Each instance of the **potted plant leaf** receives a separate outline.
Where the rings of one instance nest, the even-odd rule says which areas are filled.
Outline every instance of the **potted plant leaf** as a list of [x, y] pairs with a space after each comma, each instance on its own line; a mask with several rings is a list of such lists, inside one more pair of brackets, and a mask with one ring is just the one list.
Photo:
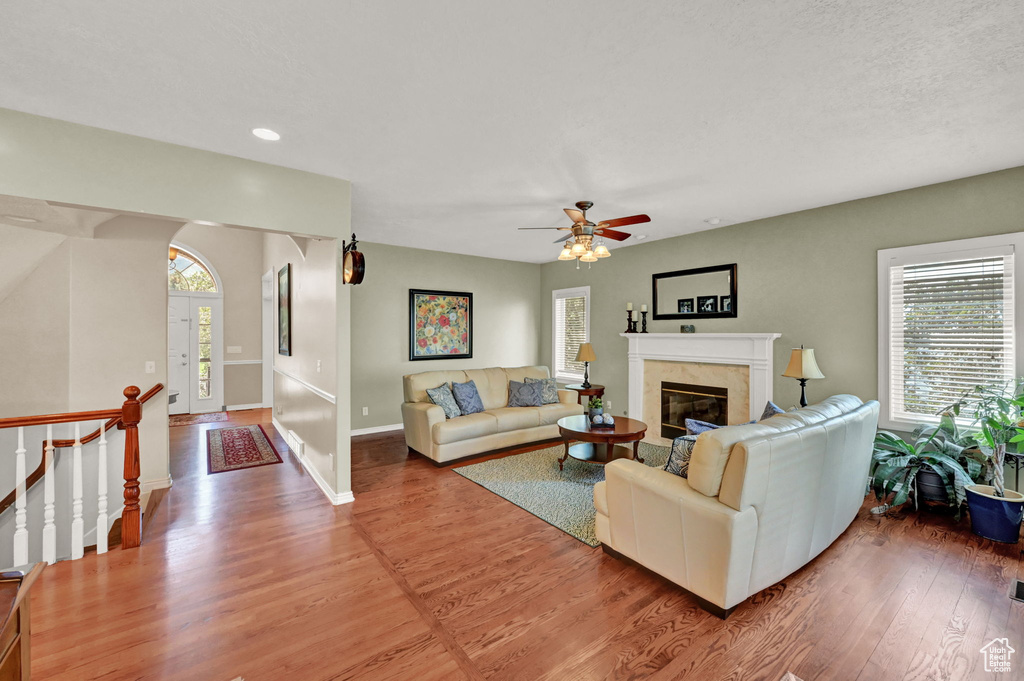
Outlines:
[[991, 479], [991, 485], [975, 484], [967, 487], [968, 505], [973, 533], [998, 542], [1017, 543], [1022, 519], [1024, 515], [1024, 494], [1004, 488], [1004, 466], [1007, 444], [1024, 442], [1024, 430], [1021, 426], [1024, 406], [1024, 381], [997, 388], [980, 385], [968, 392], [949, 408], [954, 417], [968, 416], [973, 419], [967, 428], [976, 430], [974, 437], [988, 454], [986, 477]]
[[595, 416], [603, 414], [603, 403], [601, 397], [593, 397], [588, 401], [589, 418], [592, 422]]
[[[884, 509], [905, 504], [912, 496], [916, 509], [921, 501], [937, 501], [948, 505], [958, 512], [966, 497], [966, 488], [974, 482], [962, 463], [966, 447], [956, 442], [945, 430], [935, 426], [916, 429], [910, 442], [888, 431], [879, 431], [875, 437], [871, 478], [871, 486], [878, 500], [884, 502], [891, 494], [893, 499], [884, 505]], [[975, 462], [979, 471], [982, 466]]]

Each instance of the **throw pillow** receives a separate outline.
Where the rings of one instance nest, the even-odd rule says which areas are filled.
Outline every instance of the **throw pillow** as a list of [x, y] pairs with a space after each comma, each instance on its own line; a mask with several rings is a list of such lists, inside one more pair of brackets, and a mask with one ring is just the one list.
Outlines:
[[539, 383], [542, 387], [542, 404], [553, 404], [559, 402], [558, 390], [556, 380], [553, 378], [538, 379], [528, 377], [524, 378], [526, 383]]
[[483, 412], [484, 408], [480, 395], [474, 381], [471, 380], [465, 383], [452, 382], [452, 391], [455, 400], [462, 414], [466, 415]]
[[507, 406], [512, 407], [537, 407], [542, 406], [542, 386], [540, 383], [509, 381], [509, 401]]
[[665, 466], [664, 470], [684, 478], [688, 477], [688, 468], [695, 443], [697, 439], [697, 435], [688, 435], [679, 437], [674, 440], [670, 454]]
[[759, 421], [763, 421], [775, 415], [785, 413], [785, 410], [784, 410], [771, 401], [768, 401]]
[[685, 419], [684, 423], [687, 431], [687, 435], [691, 436], [695, 436], [707, 431], [717, 429], [723, 427], [720, 425], [693, 419]]
[[427, 389], [428, 396], [434, 404], [441, 407], [444, 411], [446, 419], [456, 418], [462, 414], [452, 392], [447, 383], [433, 389]]

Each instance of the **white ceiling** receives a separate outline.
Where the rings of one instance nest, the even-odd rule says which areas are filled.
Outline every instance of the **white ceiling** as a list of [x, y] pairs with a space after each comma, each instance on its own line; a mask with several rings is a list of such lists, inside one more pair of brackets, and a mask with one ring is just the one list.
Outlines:
[[[479, 0], [380, 2], [221, 0], [7, 3], [0, 26], [0, 106], [349, 179], [353, 182], [353, 223], [360, 239], [537, 262], [555, 259], [557, 232], [517, 232], [516, 227], [567, 224], [560, 209], [584, 198], [596, 203], [591, 216], [604, 219], [646, 211], [654, 221], [633, 231], [656, 239], [709, 228], [704, 219], [717, 215], [730, 224], [1024, 164], [1024, 4], [1023, 0], [687, 1], [490, 2]], [[267, 126], [283, 134], [280, 143], [261, 142], [248, 131]]]

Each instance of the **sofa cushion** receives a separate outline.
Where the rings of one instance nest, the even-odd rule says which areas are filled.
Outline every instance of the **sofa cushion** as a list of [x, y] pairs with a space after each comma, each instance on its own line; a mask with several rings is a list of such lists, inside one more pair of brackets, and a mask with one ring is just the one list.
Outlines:
[[698, 436], [696, 435], [686, 435], [674, 439], [670, 453], [664, 469], [665, 471], [679, 476], [684, 478], [688, 477], [688, 470], [694, 446]]
[[536, 408], [539, 414], [542, 425], [551, 425], [556, 424], [559, 419], [569, 416], [578, 415], [584, 413], [584, 408], [574, 402], [570, 403], [559, 402], [555, 404], [549, 404]]
[[547, 366], [523, 366], [519, 367], [505, 368], [506, 380], [514, 380], [524, 382], [526, 378], [537, 379], [543, 379], [551, 377]]
[[465, 378], [462, 382], [466, 380], [472, 380], [476, 386], [485, 410], [493, 409], [506, 406], [508, 402], [508, 379], [504, 369], [500, 368], [465, 370]]
[[496, 419], [498, 432], [504, 432], [536, 427], [541, 425], [539, 408], [531, 407], [503, 407], [485, 412]]
[[509, 390], [508, 407], [537, 407], [542, 406], [542, 385], [538, 383], [530, 383], [514, 381], [509, 381]]
[[456, 382], [466, 382], [466, 375], [464, 371], [452, 370], [450, 371], [432, 371], [413, 374], [403, 376], [404, 402], [430, 402], [426, 389], [434, 388], [442, 384]]
[[462, 416], [439, 423], [434, 424], [432, 431], [432, 438], [435, 444], [442, 445], [490, 435], [498, 432], [498, 422], [494, 416], [486, 412]]
[[764, 421], [778, 414], [785, 413], [785, 410], [780, 407], [773, 402], [769, 400], [766, 405], [758, 421]]
[[446, 418], [451, 419], [463, 415], [448, 384], [443, 384], [435, 388], [427, 389], [428, 396], [432, 402], [444, 410]]
[[687, 419], [689, 418], [683, 420], [688, 436], [695, 436], [707, 431], [717, 429], [723, 427], [722, 425], [703, 421], [695, 419]]
[[549, 378], [538, 379], [527, 376], [523, 379], [527, 383], [539, 383], [542, 387], [542, 404], [553, 404], [559, 402], [558, 388], [555, 379]]
[[452, 383], [452, 392], [457, 403], [463, 415], [478, 413], [484, 411], [484, 408], [478, 391], [474, 382], [471, 380], [465, 383]]

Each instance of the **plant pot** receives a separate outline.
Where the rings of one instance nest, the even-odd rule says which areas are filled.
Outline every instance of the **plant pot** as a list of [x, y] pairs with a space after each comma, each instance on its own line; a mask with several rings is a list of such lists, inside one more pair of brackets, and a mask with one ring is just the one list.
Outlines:
[[589, 419], [592, 421], [595, 416], [603, 414], [603, 408], [589, 408]]
[[934, 502], [949, 506], [949, 497], [948, 497], [943, 479], [928, 466], [922, 466], [916, 475], [915, 486], [917, 497], [917, 502]]
[[1005, 490], [1006, 497], [1002, 498], [995, 496], [993, 487], [985, 485], [966, 486], [968, 508], [973, 532], [979, 536], [998, 542], [1014, 544], [1018, 542], [1021, 522], [1024, 515], [1024, 495], [1011, 490]]

